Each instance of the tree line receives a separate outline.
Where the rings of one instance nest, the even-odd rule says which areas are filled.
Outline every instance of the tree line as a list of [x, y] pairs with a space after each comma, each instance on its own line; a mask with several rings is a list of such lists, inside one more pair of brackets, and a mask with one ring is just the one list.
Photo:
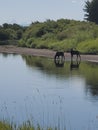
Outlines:
[[[0, 44], [4, 44], [5, 43], [6, 45], [8, 40], [16, 40], [16, 41], [21, 39], [23, 34], [26, 29], [26, 27], [21, 26], [15, 23], [13, 24], [4, 23], [4, 24], [0, 26]], [[5, 40], [6, 42], [4, 42]]]
[[85, 16], [85, 20], [93, 22], [97, 24], [98, 24], [98, 0], [87, 0], [85, 3], [84, 11], [86, 12]]
[[[0, 27], [0, 41], [9, 40], [20, 40], [22, 38], [23, 34], [25, 31], [27, 27], [24, 27], [14, 23], [15, 24], [9, 24], [5, 23], [1, 26]], [[98, 23], [98, 0], [88, 0], [85, 2], [85, 6], [84, 9], [83, 9], [85, 13], [84, 18], [85, 20], [96, 23], [97, 25]], [[42, 27], [37, 33], [36, 35], [39, 36], [44, 35], [42, 34], [46, 33], [45, 26], [43, 30]], [[52, 20], [51, 25], [51, 26], [55, 26], [56, 29], [57, 26]], [[31, 23], [33, 24], [37, 24], [40, 22], [36, 21], [38, 22]], [[48, 31], [50, 28], [51, 27], [48, 27]], [[49, 21], [48, 23], [50, 24]], [[52, 30], [51, 31], [52, 33]]]

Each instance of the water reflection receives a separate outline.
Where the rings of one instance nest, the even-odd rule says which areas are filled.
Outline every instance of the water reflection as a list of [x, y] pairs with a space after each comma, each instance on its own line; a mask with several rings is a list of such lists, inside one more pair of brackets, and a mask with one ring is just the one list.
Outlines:
[[3, 57], [7, 57], [9, 55], [7, 53], [3, 53], [1, 54]]
[[0, 55], [7, 58], [9, 56], [18, 56], [18, 54], [14, 53], [9, 53], [3, 52], [1, 53], [0, 54]]
[[79, 60], [73, 61], [72, 59], [70, 65], [70, 70], [77, 69], [79, 69], [80, 61], [81, 60], [77, 61]]
[[84, 72], [86, 80], [86, 84], [87, 84], [85, 88], [86, 90], [86, 92], [87, 94], [92, 96], [96, 98], [97, 95], [98, 97], [98, 64], [88, 62], [87, 64], [89, 64], [87, 68], [85, 65], [85, 72]]
[[[23, 56], [17, 55], [15, 56], [11, 54], [7, 56], [0, 55], [0, 80], [0, 94], [0, 119], [7, 116], [6, 112], [12, 117], [19, 122], [24, 120], [32, 116], [35, 122], [41, 124], [41, 126], [49, 125], [54, 127], [60, 125], [61, 130], [64, 130], [66, 124], [66, 129], [69, 130], [71, 129], [80, 130], [84, 128], [85, 130], [88, 129], [89, 123], [92, 127], [89, 129], [93, 130], [97, 130], [98, 123], [98, 119], [94, 119], [97, 117], [98, 113], [98, 65], [88, 62], [81, 62], [79, 65], [79, 69], [77, 68], [70, 70], [70, 66], [77, 63], [75, 62], [73, 63], [65, 61], [63, 67], [56, 67], [53, 59], [49, 59], [45, 58], [29, 56]], [[90, 123], [93, 121], [92, 125]]]
[[54, 64], [55, 62], [56, 67], [64, 67], [64, 62], [66, 62], [62, 59], [54, 59]]
[[[70, 69], [68, 69], [69, 67], [69, 63], [66, 64], [67, 67], [65, 69], [64, 64], [64, 63], [57, 63], [59, 62], [55, 63], [53, 59], [50, 59], [38, 57], [27, 56], [23, 56], [23, 58], [25, 61], [27, 66], [31, 67], [29, 68], [34, 68], [38, 67], [39, 71], [43, 72], [41, 73], [46, 73], [47, 74], [55, 77], [56, 76], [62, 79], [63, 77], [64, 79], [69, 77]], [[59, 66], [59, 64], [61, 64], [62, 68], [61, 66], [59, 70], [58, 67], [55, 66]]]
[[[85, 87], [85, 91], [87, 95], [87, 91], [90, 95], [90, 92], [92, 96], [96, 96], [97, 95], [98, 97], [98, 64], [96, 64], [88, 62], [81, 62], [80, 64], [80, 61], [73, 61], [69, 62], [65, 61], [64, 63], [64, 61], [60, 61], [56, 60], [55, 63], [53, 60], [39, 57], [25, 56], [23, 56], [23, 58], [28, 66], [32, 68], [33, 67], [37, 67], [35, 66], [39, 67], [43, 74], [44, 73], [45, 73], [49, 75], [51, 74], [51, 76], [59, 75], [59, 77], [67, 79], [66, 78], [77, 76], [80, 77], [84, 77], [86, 83]], [[61, 69], [58, 69], [58, 67], [61, 67]], [[70, 71], [70, 70], [74, 70], [75, 71]], [[80, 65], [81, 63], [81, 67]]]
[[[53, 59], [41, 58], [41, 57], [25, 56], [21, 56], [24, 61], [28, 67], [33, 68], [39, 67], [38, 68], [40, 72], [41, 70], [41, 73], [44, 73], [53, 77], [53, 76], [55, 77], [56, 76], [60, 79], [66, 80], [71, 77], [83, 77], [85, 81], [86, 85], [85, 86], [85, 91], [86, 95], [92, 96], [93, 98], [97, 96], [98, 96], [98, 65], [97, 63], [85, 62], [76, 61], [66, 62], [68, 61], [63, 62], [65, 61], [57, 61], [59, 60], [54, 61]], [[19, 55], [15, 54], [12, 55], [12, 54], [3, 53], [1, 54], [0, 55], [3, 58], [7, 58], [9, 57], [11, 59], [10, 57], [13, 57], [11, 61], [12, 62], [14, 61], [12, 61], [16, 55], [17, 59], [18, 59], [18, 55], [20, 57]], [[60, 69], [57, 68], [60, 67]], [[72, 71], [73, 70], [75, 71]]]

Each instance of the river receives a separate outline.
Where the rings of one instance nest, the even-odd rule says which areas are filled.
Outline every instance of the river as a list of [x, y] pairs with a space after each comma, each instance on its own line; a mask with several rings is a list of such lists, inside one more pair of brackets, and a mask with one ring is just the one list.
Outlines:
[[98, 130], [98, 63], [84, 62], [77, 63], [75, 60], [72, 64], [70, 61], [65, 61], [63, 65], [55, 64], [53, 59], [38, 57], [17, 55], [13, 54], [7, 54], [3, 53], [5, 54], [0, 54], [0, 120], [7, 120], [16, 124], [21, 124], [29, 120], [36, 126], [38, 124], [43, 128], [50, 127], [54, 128], [56, 127], [61, 130]]

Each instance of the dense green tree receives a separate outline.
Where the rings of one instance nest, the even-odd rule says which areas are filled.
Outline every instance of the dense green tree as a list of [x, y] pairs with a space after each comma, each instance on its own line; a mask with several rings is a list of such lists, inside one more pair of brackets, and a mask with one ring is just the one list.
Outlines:
[[3, 30], [0, 30], [0, 41], [8, 40], [9, 38], [9, 33]]
[[22, 37], [22, 35], [23, 31], [21, 29], [17, 31], [16, 36], [17, 34], [17, 39], [21, 39]]
[[11, 24], [5, 23], [4, 24], [0, 26], [0, 45], [6, 45], [10, 44], [14, 45], [18, 44], [19, 40], [21, 39], [23, 34], [27, 28], [28, 27], [21, 26], [17, 24], [13, 23], [15, 24]]
[[89, 0], [85, 2], [85, 6], [84, 11], [86, 12], [85, 16], [85, 20], [90, 21], [90, 6], [91, 4]]
[[98, 0], [90, 0], [92, 1], [88, 0], [85, 2], [84, 12], [85, 11], [86, 12], [85, 17], [85, 18], [87, 21], [96, 22], [94, 23], [98, 24]]

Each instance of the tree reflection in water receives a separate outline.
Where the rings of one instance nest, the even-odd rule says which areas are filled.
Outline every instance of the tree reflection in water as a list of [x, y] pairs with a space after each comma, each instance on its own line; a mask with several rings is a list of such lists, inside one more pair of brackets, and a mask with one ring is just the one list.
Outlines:
[[[81, 62], [81, 64], [80, 66], [80, 62], [71, 62], [71, 63], [66, 61], [64, 62], [58, 62], [60, 61], [53, 62], [53, 59], [50, 60], [50, 59], [40, 57], [24, 56], [23, 55], [23, 59], [27, 62], [25, 63], [30, 67], [36, 67], [36, 66], [42, 69], [39, 70], [42, 71], [42, 72], [47, 74], [50, 75], [54, 76], [59, 75], [59, 77], [66, 78], [70, 78], [70, 76], [72, 77], [76, 75], [76, 76], [81, 77], [83, 77], [85, 81], [86, 85], [85, 86], [85, 91], [87, 95], [89, 94], [94, 97], [98, 96], [98, 64], [93, 63], [89, 62]], [[60, 69], [58, 69], [58, 66], [62, 68]], [[73, 70], [75, 71], [70, 71], [70, 69]], [[64, 76], [61, 76], [62, 75]]]

